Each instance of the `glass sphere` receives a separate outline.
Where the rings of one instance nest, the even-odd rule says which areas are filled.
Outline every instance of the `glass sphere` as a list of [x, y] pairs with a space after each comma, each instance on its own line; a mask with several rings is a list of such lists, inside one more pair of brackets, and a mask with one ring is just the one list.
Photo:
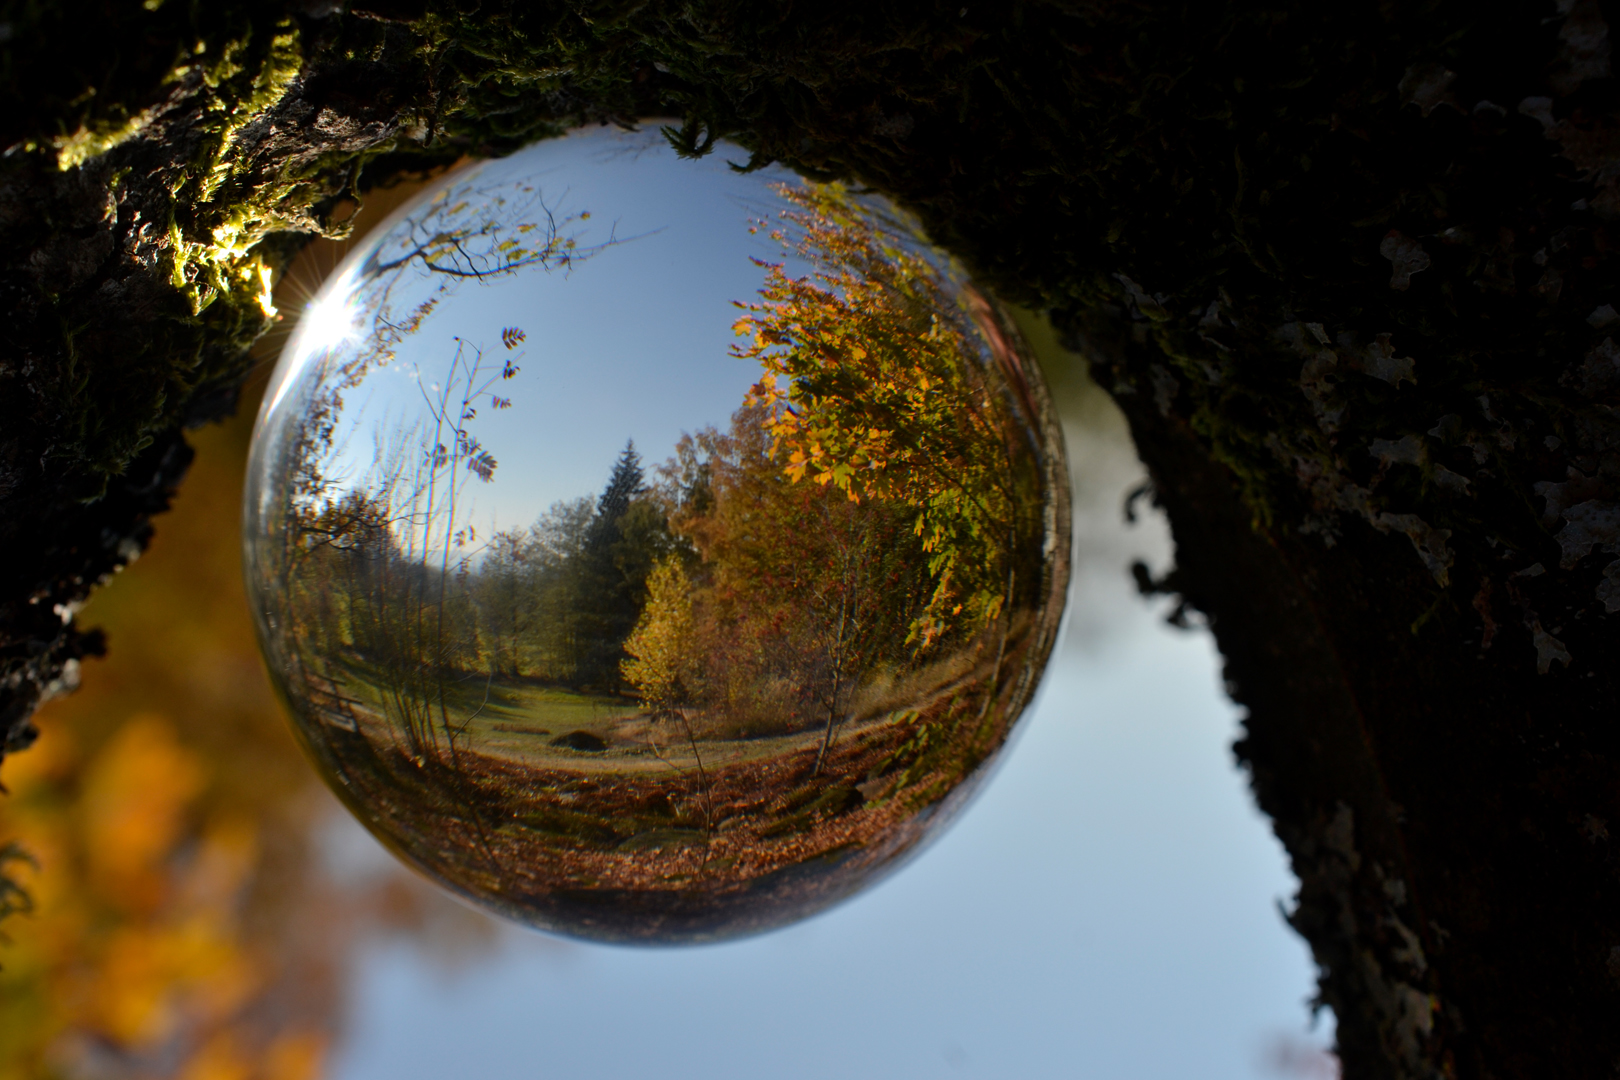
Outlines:
[[699, 942], [761, 931], [816, 912], [875, 880], [936, 833], [981, 783], [1032, 695], [1054, 643], [1068, 580], [1068, 488], [1061, 441], [1040, 376], [1004, 315], [889, 202], [842, 185], [810, 183], [782, 170], [737, 171], [718, 154], [682, 161], [655, 135], [596, 129], [454, 173], [396, 213], [346, 259], [302, 315], [274, 373], [257, 422], [245, 500], [245, 566], [264, 653], [305, 748], [344, 803], [399, 857], [471, 902], [542, 929], [612, 942]]

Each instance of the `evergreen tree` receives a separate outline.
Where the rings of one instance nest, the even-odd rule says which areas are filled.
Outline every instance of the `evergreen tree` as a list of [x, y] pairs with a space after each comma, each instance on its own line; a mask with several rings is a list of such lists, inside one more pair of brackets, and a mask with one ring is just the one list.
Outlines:
[[607, 484], [598, 500], [596, 517], [593, 522], [590, 543], [593, 548], [599, 549], [611, 546], [619, 537], [619, 522], [632, 503], [645, 489], [641, 459], [631, 439], [621, 453]]
[[645, 603], [648, 577], [657, 559], [672, 545], [664, 515], [642, 497], [647, 493], [640, 458], [631, 439], [621, 453], [597, 502], [580, 565], [579, 621], [581, 629], [579, 681], [586, 686], [617, 689], [622, 683], [621, 665], [626, 656], [622, 646], [634, 628]]

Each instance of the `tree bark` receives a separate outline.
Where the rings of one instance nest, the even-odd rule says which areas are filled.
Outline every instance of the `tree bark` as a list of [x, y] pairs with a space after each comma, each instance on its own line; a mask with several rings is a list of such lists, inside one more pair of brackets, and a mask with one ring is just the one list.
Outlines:
[[463, 154], [495, 154], [585, 122], [679, 115], [678, 146], [697, 154], [720, 136], [812, 175], [850, 177], [892, 194], [1004, 298], [1048, 309], [1125, 411], [1179, 544], [1168, 588], [1208, 615], [1248, 728], [1237, 749], [1303, 883], [1292, 921], [1315, 950], [1348, 1077], [1608, 1075], [1620, 1065], [1620, 923], [1612, 827], [1620, 827], [1616, 737], [1620, 588], [1620, 320], [1614, 248], [1620, 245], [1620, 114], [1604, 3], [1243, 5], [1130, 2], [969, 4], [535, 3], [420, 0], [145, 6], [78, 1], [0, 9], [9, 111], [0, 122], [0, 278], [9, 317], [0, 359], [0, 699], [7, 750], [27, 745], [31, 710], [96, 642], [72, 627], [71, 611], [96, 581], [135, 555], [188, 460], [180, 430], [229, 411], [248, 343], [266, 328], [265, 281], [307, 235], [340, 231], [332, 216], [346, 194]]

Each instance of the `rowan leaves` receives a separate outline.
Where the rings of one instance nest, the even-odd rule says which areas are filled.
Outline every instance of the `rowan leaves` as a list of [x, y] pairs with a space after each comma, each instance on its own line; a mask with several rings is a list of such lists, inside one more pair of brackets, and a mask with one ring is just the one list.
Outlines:
[[478, 449], [467, 458], [466, 467], [486, 483], [492, 481], [497, 464], [496, 459], [486, 450]]

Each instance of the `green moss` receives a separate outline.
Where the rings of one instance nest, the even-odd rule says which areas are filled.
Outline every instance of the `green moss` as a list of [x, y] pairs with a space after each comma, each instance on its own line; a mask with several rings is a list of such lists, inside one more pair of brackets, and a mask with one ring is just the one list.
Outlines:
[[83, 125], [70, 135], [59, 137], [51, 141], [56, 153], [56, 166], [63, 171], [75, 168], [123, 143], [141, 132], [152, 120], [152, 110], [145, 110], [134, 115], [125, 115], [120, 119], [103, 119], [92, 125]]

